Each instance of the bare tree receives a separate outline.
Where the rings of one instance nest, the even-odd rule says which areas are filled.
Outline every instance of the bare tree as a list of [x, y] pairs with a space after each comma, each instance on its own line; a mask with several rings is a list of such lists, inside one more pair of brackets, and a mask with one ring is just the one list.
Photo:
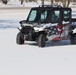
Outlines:
[[63, 7], [68, 7], [70, 3], [71, 0], [61, 0], [61, 1], [63, 5]]
[[2, 0], [2, 2], [3, 4], [7, 4], [9, 0]]
[[42, 4], [43, 6], [44, 4], [44, 0], [41, 0]]
[[53, 5], [54, 1], [55, 0], [51, 0], [51, 5]]
[[71, 0], [55, 0], [55, 2], [59, 2], [60, 1], [63, 5], [63, 7], [68, 7], [70, 3], [70, 1], [73, 1]]
[[68, 7], [71, 1], [72, 0], [68, 0], [67, 4], [67, 8]]
[[24, 1], [29, 2], [33, 2], [31, 1], [37, 2], [37, 0], [18, 0], [21, 2], [21, 6], [24, 2]]
[[21, 0], [21, 6], [23, 4], [24, 0]]

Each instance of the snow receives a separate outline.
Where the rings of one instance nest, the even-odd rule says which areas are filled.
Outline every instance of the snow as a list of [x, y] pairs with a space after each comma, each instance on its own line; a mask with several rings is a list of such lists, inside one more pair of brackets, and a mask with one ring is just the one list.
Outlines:
[[16, 28], [20, 26], [19, 21], [24, 20], [26, 19], [28, 14], [29, 14], [30, 9], [27, 9], [27, 10], [23, 8], [21, 9], [15, 9], [8, 8], [4, 9], [0, 9], [0, 28]]
[[76, 18], [76, 8], [72, 8], [72, 18]]
[[[41, 1], [33, 2], [25, 2], [25, 0], [24, 1], [22, 5], [21, 6], [21, 2], [18, 0], [11, 0], [6, 4], [8, 5], [2, 4], [0, 1], [0, 7], [39, 7], [37, 6], [41, 5]], [[50, 6], [51, 2], [49, 1], [45, 1], [44, 4], [47, 5], [49, 4]]]
[[0, 7], [37, 7], [42, 4], [40, 3], [42, 2], [36, 3], [38, 2], [25, 2], [25, 0], [21, 6], [21, 2], [17, 0], [10, 0], [7, 4], [7, 5], [0, 3]]
[[[6, 4], [8, 5], [6, 5], [1, 2], [0, 3], [0, 7], [5, 7], [3, 8], [8, 7], [39, 7], [37, 6], [41, 5], [42, 2], [39, 0], [36, 1], [38, 2], [27, 2], [24, 0], [23, 4], [21, 6], [21, 2], [18, 0], [11, 0]], [[72, 8], [76, 7], [76, 5], [71, 2], [69, 5], [69, 7], [74, 7]], [[44, 4], [46, 5], [50, 5], [52, 3], [49, 1], [45, 1]], [[62, 6], [62, 3], [60, 2], [56, 3], [58, 2], [54, 2], [54, 4], [58, 4]]]
[[[63, 46], [54, 45], [52, 47], [51, 44], [50, 44], [44, 48], [39, 48], [35, 42], [31, 43], [33, 42], [25, 42], [25, 44], [23, 45], [17, 45], [15, 39], [16, 41], [16, 36], [18, 32], [18, 30], [17, 29], [9, 28], [11, 29], [7, 28], [9, 29], [0, 29], [0, 46], [1, 44], [0, 49], [0, 75], [22, 75], [20, 74], [25, 75], [47, 75], [45, 74], [50, 75], [50, 74], [55, 75], [76, 75], [76, 49], [75, 51], [76, 46], [75, 45], [73, 46], [69, 44], [71, 43], [66, 44], [66, 47], [65, 45]], [[64, 42], [60, 43], [63, 45]]]
[[65, 40], [64, 42], [64, 40], [59, 42], [48, 42], [46, 43], [46, 47], [42, 48], [40, 48], [38, 47], [36, 42], [33, 42], [25, 41], [25, 44], [23, 45], [17, 45], [16, 42], [16, 37], [18, 32], [19, 32], [17, 28], [18, 27], [20, 26], [19, 23], [20, 20], [22, 20], [26, 19], [27, 15], [28, 15], [29, 9], [0, 9], [0, 75], [76, 75], [76, 45], [71, 45], [69, 40]]

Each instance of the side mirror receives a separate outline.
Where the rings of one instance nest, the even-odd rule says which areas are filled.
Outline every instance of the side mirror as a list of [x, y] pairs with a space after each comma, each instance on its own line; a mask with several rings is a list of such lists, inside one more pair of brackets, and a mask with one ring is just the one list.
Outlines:
[[23, 20], [19, 22], [21, 25], [22, 28], [23, 26], [23, 24], [26, 23], [26, 20]]
[[19, 22], [21, 24], [26, 23], [26, 20], [23, 20]]

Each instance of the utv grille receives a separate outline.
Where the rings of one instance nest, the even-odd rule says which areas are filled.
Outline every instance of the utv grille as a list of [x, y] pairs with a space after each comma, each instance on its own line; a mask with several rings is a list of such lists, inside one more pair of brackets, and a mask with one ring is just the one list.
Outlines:
[[34, 31], [34, 29], [30, 26], [26, 26], [22, 28], [21, 32], [27, 34], [35, 32]]

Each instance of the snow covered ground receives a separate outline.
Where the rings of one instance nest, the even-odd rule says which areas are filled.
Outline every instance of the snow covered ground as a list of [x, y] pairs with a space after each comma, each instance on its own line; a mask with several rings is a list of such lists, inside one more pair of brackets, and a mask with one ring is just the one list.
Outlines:
[[[51, 44], [52, 43], [47, 44], [45, 48], [38, 48], [36, 43], [35, 42], [31, 43], [33, 42], [25, 42], [25, 44], [20, 46], [21, 45], [17, 45], [15, 41], [16, 40], [16, 36], [18, 32], [18, 30], [13, 28], [7, 29], [0, 29], [0, 75], [73, 75], [71, 74], [76, 75], [76, 48], [75, 50], [76, 46], [74, 45], [75, 46], [70, 45], [70, 42], [66, 42], [66, 45], [64, 45], [64, 41], [60, 43], [62, 45], [60, 45], [57, 43]], [[55, 46], [53, 45], [55, 44]], [[51, 46], [52, 45], [54, 46]], [[62, 46], [63, 45], [65, 46]]]
[[30, 9], [25, 10], [27, 9], [23, 8], [25, 9], [13, 9], [9, 8], [11, 9], [7, 8], [9, 9], [0, 9], [0, 28], [16, 28], [20, 26], [19, 21], [24, 20], [26, 19], [28, 14], [29, 14]]
[[16, 42], [16, 36], [19, 31], [18, 31], [17, 27], [19, 27], [19, 21], [25, 19], [26, 19], [27, 15], [29, 11], [30, 10], [22, 9], [9, 9], [11, 10], [7, 9], [7, 10], [0, 9], [0, 75], [76, 75], [76, 45], [71, 45], [69, 40], [67, 40], [59, 42], [49, 42], [47, 43], [45, 48], [39, 48], [35, 42], [31, 42], [27, 41], [26, 43], [26, 40], [24, 45], [17, 45]]
[[[72, 46], [69, 41], [65, 42], [66, 43], [64, 46], [64, 41], [54, 44], [56, 43], [47, 43], [45, 48], [39, 48], [35, 42], [25, 42], [25, 44], [23, 45], [17, 45], [16, 42], [16, 36], [18, 32], [18, 30], [13, 28], [9, 28], [5, 29], [0, 29], [0, 75], [76, 75], [76, 45]], [[62, 46], [59, 46], [60, 45]]]

